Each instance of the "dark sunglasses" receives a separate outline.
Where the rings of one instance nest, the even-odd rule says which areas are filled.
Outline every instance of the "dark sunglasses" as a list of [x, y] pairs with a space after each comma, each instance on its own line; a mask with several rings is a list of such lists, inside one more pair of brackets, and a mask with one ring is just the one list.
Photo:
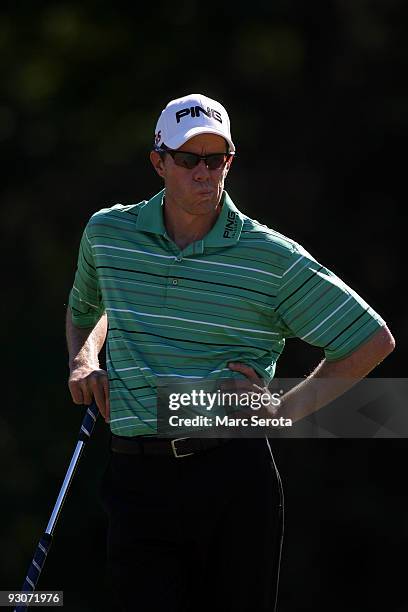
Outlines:
[[171, 155], [176, 165], [189, 169], [194, 169], [203, 159], [206, 166], [209, 170], [217, 170], [224, 166], [227, 162], [234, 154], [232, 153], [216, 153], [203, 156], [193, 153], [173, 150], [163, 146], [155, 149], [160, 153], [167, 153]]

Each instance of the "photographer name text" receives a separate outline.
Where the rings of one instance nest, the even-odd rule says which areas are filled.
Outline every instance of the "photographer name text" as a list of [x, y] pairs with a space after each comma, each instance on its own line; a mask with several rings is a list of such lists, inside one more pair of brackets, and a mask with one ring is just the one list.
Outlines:
[[257, 415], [253, 415], [249, 417], [241, 417], [219, 416], [212, 417], [199, 415], [192, 417], [181, 417], [177, 415], [172, 415], [169, 419], [169, 425], [172, 427], [196, 427], [201, 428], [224, 427], [232, 428], [245, 427], [288, 427], [292, 426], [292, 420], [284, 417], [275, 418], [261, 417]]

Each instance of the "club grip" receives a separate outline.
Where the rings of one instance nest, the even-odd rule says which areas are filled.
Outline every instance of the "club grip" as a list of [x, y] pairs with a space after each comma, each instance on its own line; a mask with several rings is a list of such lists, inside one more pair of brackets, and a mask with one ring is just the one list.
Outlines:
[[84, 442], [88, 441], [92, 433], [97, 419], [99, 414], [99, 410], [94, 400], [91, 405], [87, 407], [85, 415], [82, 422], [79, 434], [78, 439]]
[[[52, 542], [52, 536], [45, 532], [39, 542], [32, 561], [27, 573], [21, 592], [34, 592], [36, 586]], [[25, 612], [28, 606], [25, 604], [15, 607], [14, 612]]]

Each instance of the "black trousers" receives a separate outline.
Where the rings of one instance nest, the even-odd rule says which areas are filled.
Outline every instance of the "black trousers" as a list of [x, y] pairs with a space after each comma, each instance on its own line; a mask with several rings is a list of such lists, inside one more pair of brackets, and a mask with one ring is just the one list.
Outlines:
[[114, 599], [114, 609], [121, 612], [204, 612], [220, 610], [224, 612], [271, 612], [275, 611], [283, 533], [283, 498], [280, 479], [266, 439], [234, 439], [221, 446], [193, 456], [178, 459], [165, 456], [130, 455], [112, 452], [101, 485], [102, 504], [108, 515], [107, 554], [108, 572]]

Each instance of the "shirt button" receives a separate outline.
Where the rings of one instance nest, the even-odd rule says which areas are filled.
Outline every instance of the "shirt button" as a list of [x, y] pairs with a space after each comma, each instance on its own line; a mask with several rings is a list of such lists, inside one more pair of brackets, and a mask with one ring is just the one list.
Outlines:
[[177, 285], [178, 284], [178, 280], [177, 279], [173, 279], [172, 282], [173, 285]]
[[182, 261], [182, 257], [181, 256], [177, 256], [175, 259], [176, 262], [180, 262]]

